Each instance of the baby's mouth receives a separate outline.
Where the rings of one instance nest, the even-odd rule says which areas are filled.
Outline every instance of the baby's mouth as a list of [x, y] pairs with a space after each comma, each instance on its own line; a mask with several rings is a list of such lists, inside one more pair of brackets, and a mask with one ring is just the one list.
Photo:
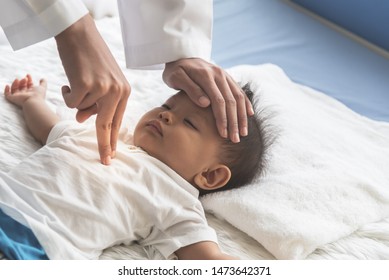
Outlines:
[[157, 120], [152, 120], [146, 123], [146, 127], [148, 127], [152, 130], [157, 133], [161, 136], [163, 136], [163, 133], [161, 123]]

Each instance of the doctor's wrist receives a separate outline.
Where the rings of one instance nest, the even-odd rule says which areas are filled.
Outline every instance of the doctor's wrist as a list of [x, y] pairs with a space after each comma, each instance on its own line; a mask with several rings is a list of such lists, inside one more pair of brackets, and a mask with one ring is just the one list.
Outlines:
[[89, 32], [93, 32], [95, 30], [97, 31], [94, 20], [90, 14], [87, 14], [74, 23], [56, 36], [54, 37], [57, 43], [57, 45], [63, 44], [67, 44], [70, 42], [85, 38], [85, 34]]

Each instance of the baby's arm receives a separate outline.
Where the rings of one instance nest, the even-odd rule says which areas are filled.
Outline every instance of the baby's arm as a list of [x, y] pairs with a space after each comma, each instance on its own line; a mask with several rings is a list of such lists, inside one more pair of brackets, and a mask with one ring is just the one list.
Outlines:
[[203, 241], [205, 242], [200, 242], [183, 247], [179, 249], [175, 252], [178, 258], [178, 259], [195, 260], [231, 260], [236, 258], [225, 254], [221, 252], [219, 247], [216, 243], [208, 241]]
[[39, 86], [34, 86], [31, 76], [29, 75], [20, 80], [15, 79], [11, 86], [6, 85], [4, 92], [5, 98], [9, 101], [22, 109], [26, 124], [33, 136], [44, 145], [53, 126], [59, 121], [59, 117], [47, 106], [45, 99], [47, 84], [45, 80], [40, 80]]

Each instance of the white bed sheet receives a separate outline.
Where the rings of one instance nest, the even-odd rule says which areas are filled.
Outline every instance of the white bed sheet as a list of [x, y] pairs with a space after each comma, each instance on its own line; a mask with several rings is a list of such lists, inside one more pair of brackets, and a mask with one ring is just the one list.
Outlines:
[[[60, 87], [66, 83], [66, 77], [61, 66], [53, 40], [49, 40], [14, 53], [0, 34], [0, 88], [10, 82], [16, 77], [21, 77], [28, 73], [32, 74], [35, 81], [43, 77], [49, 81], [47, 101], [62, 118], [73, 118], [75, 112], [69, 109], [64, 105], [60, 91]], [[364, 225], [353, 233], [332, 243], [324, 245], [316, 249], [307, 259], [389, 259], [389, 218], [380, 221]], [[8, 171], [24, 158], [41, 147], [27, 131], [20, 110], [9, 104], [2, 98], [0, 98], [0, 137], [1, 141], [0, 156], [0, 170]], [[160, 104], [166, 97], [176, 92], [166, 87], [161, 80], [161, 72], [155, 71], [137, 71], [125, 70], [125, 74], [132, 86], [132, 92], [123, 124], [132, 129], [140, 115], [150, 108]], [[271, 259], [275, 257], [259, 243], [221, 218], [209, 213], [207, 215], [210, 224], [217, 231], [221, 247], [225, 252], [243, 259]], [[119, 29], [118, 18], [105, 18], [98, 21], [98, 26], [122, 69], [126, 68]], [[104, 259], [157, 259], [161, 257], [135, 244], [131, 246], [117, 246], [109, 249], [100, 257]]]

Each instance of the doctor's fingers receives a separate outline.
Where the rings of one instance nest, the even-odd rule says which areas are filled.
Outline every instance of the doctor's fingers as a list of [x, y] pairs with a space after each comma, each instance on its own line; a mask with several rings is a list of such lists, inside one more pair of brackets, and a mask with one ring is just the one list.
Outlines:
[[75, 90], [71, 90], [68, 86], [62, 86], [62, 92], [66, 105], [70, 108], [76, 108], [79, 110], [76, 117], [79, 122], [82, 122], [89, 118], [91, 115], [96, 114], [96, 102], [106, 96], [114, 101], [118, 103], [122, 101], [126, 104], [130, 94], [131, 88], [127, 81], [124, 79], [125, 83], [121, 86], [118, 85], [121, 83], [117, 82], [110, 86], [106, 86], [100, 83], [95, 83], [93, 87], [88, 90], [88, 87], [79, 88]]
[[206, 94], [210, 97], [213, 111], [219, 131], [222, 129], [225, 130], [220, 134], [225, 137], [228, 136], [232, 142], [237, 143], [240, 141], [239, 129], [241, 128], [242, 130], [247, 129], [247, 117], [245, 113], [246, 111], [245, 107], [242, 108], [241, 103], [241, 96], [235, 96], [232, 92], [227, 81], [225, 80], [217, 80], [209, 82], [205, 88]]
[[[197, 83], [202, 83], [202, 88], [211, 99], [213, 104], [212, 108], [214, 111], [215, 116], [218, 115], [223, 116], [224, 114], [222, 108], [225, 107], [225, 113], [227, 117], [227, 121], [229, 138], [235, 143], [240, 141], [240, 136], [247, 136], [248, 134], [247, 116], [250, 116], [254, 114], [254, 110], [250, 101], [243, 90], [225, 70], [217, 66], [212, 66], [213, 73], [206, 79], [199, 79]], [[215, 90], [212, 81], [216, 83], [218, 91]], [[217, 107], [213, 105], [217, 103]], [[220, 111], [218, 112], [218, 107]]]
[[[230, 138], [232, 142], [236, 143], [240, 141], [240, 136], [247, 136], [247, 115], [246, 104], [244, 94], [240, 88], [239, 88], [227, 75], [225, 79], [215, 80], [221, 95], [219, 98], [211, 103], [215, 105], [215, 101], [219, 106], [224, 106], [226, 112], [229, 138]], [[214, 111], [214, 114], [218, 113]], [[214, 108], [215, 106], [211, 107]]]
[[[163, 79], [168, 86], [177, 89], [185, 91], [191, 100], [200, 107], [206, 107], [211, 104], [211, 100], [216, 100], [213, 96], [216, 93], [218, 97], [222, 98], [222, 97], [212, 76], [207, 69], [211, 64], [199, 59], [183, 59], [173, 62], [167, 63], [163, 74]], [[224, 105], [220, 106], [221, 105], [212, 104], [217, 128], [220, 135], [224, 138], [228, 138], [227, 123], [227, 117]], [[205, 84], [205, 88], [212, 88], [211, 93], [212, 96], [208, 96], [203, 87]], [[204, 84], [203, 78], [206, 80]], [[197, 82], [201, 80], [201, 83]]]
[[[174, 84], [175, 88], [184, 90], [192, 101], [199, 106], [206, 107], [212, 104], [212, 108], [219, 134], [224, 138], [230, 137], [233, 142], [239, 142], [239, 135], [235, 138], [238, 130], [237, 126], [236, 109], [233, 104], [234, 100], [227, 105], [224, 95], [220, 91], [218, 86], [213, 78], [203, 79], [205, 78], [195, 80], [196, 78], [193, 74], [190, 77], [183, 69], [182, 72], [179, 76], [175, 73]], [[233, 99], [232, 94], [229, 94], [229, 99]], [[228, 118], [227, 112], [230, 114]]]
[[[254, 115], [254, 110], [252, 105], [248, 97], [240, 85], [238, 85], [227, 73], [226, 80], [221, 81], [225, 88], [222, 92], [228, 92], [228, 88], [230, 90], [234, 100], [235, 100], [238, 120], [239, 134], [242, 136], [248, 136], [248, 116]], [[219, 87], [220, 88], [224, 87], [221, 84]], [[229, 111], [234, 112], [235, 111]], [[229, 115], [229, 113], [226, 114]]]
[[97, 109], [97, 115], [95, 123], [96, 129], [97, 140], [101, 163], [105, 165], [110, 165], [111, 161], [115, 154], [119, 128], [121, 123], [122, 118], [124, 114], [125, 106], [122, 102], [117, 102], [111, 99], [104, 98], [96, 103]]
[[127, 104], [127, 99], [125, 100], [122, 99], [118, 104], [113, 118], [112, 120], [111, 133], [111, 156], [113, 159], [116, 155], [117, 143], [120, 129], [125, 112]]
[[[82, 122], [89, 118], [89, 117], [97, 113], [96, 122], [96, 132], [99, 151], [101, 162], [104, 164], [109, 165], [111, 160], [115, 155], [116, 148], [119, 130], [131, 90], [131, 89], [128, 83], [123, 88], [114, 87], [105, 92], [98, 87], [87, 94], [78, 94], [74, 92], [67, 86], [62, 87], [63, 96], [68, 107], [80, 109], [79, 110], [76, 115], [77, 121]], [[80, 96], [85, 96], [82, 100]]]
[[[233, 117], [234, 111], [230, 109], [234, 106], [229, 106], [230, 119], [227, 116], [227, 109], [225, 99], [219, 89], [212, 72], [205, 68], [197, 69], [195, 70], [182, 67], [176, 69], [165, 76], [165, 82], [171, 87], [185, 91], [186, 93], [193, 102], [199, 106], [206, 107], [212, 104], [212, 108], [219, 134], [224, 138], [226, 138], [230, 135], [234, 135], [234, 133], [229, 133], [229, 130], [237, 132], [237, 123], [236, 118]], [[236, 115], [236, 108], [235, 110], [235, 117]], [[231, 140], [235, 141], [232, 137]]]
[[[200, 85], [195, 81], [193, 79], [193, 74], [191, 78], [184, 69], [185, 68], [180, 68], [164, 76], [164, 80], [168, 86], [176, 89], [183, 90], [194, 103], [201, 107], [206, 107], [210, 105], [213, 98], [210, 98]], [[226, 112], [224, 106], [219, 106], [214, 103], [212, 107], [214, 114], [218, 131], [220, 135], [224, 138], [228, 138], [227, 125], [227, 119]], [[213, 92], [218, 92], [218, 89], [215, 83], [213, 82]], [[219, 91], [218, 96], [222, 97]], [[211, 86], [207, 83], [209, 88]]]
[[191, 79], [201, 87], [205, 93], [211, 100], [212, 107], [219, 131], [222, 136], [225, 136], [228, 128], [228, 137], [235, 143], [240, 141], [240, 135], [245, 137], [248, 133], [247, 124], [247, 115], [252, 115], [253, 111], [252, 106], [246, 95], [238, 84], [221, 68], [212, 64], [211, 67], [204, 68], [206, 71], [202, 73], [198, 72], [192, 72]]
[[[125, 100], [121, 100], [117, 105], [116, 110], [114, 113], [112, 120], [111, 119], [112, 114], [109, 105], [106, 111], [104, 108], [106, 106], [103, 102], [99, 103], [96, 103], [92, 106], [88, 108], [83, 110], [79, 110], [76, 115], [77, 122], [83, 122], [93, 115], [97, 113], [96, 124], [96, 131], [100, 157], [101, 163], [109, 165], [110, 159], [115, 157], [118, 138], [119, 132], [124, 114], [127, 102]], [[100, 104], [99, 108], [97, 104]]]
[[97, 108], [96, 127], [97, 138], [101, 162], [106, 165], [110, 164], [110, 159], [115, 157], [118, 137], [119, 131], [121, 124], [125, 111], [127, 103], [130, 93], [130, 87], [127, 88], [128, 91], [118, 93], [113, 91], [106, 95], [101, 98], [95, 103]]
[[77, 108], [87, 93], [87, 91], [81, 90], [76, 91], [71, 89], [69, 86], [65, 85], [63, 85], [61, 89], [62, 94], [66, 105], [70, 108]]
[[82, 110], [89, 108], [95, 104], [97, 100], [98, 100], [108, 93], [113, 93], [114, 98], [121, 99], [120, 88], [118, 87], [112, 87], [106, 86], [99, 84], [94, 83], [93, 86], [89, 86], [86, 84], [83, 86], [77, 85], [79, 86], [63, 86], [62, 91], [63, 97], [67, 106], [70, 108], [76, 108]]
[[194, 103], [201, 107], [206, 107], [210, 105], [210, 100], [206, 94], [200, 86], [195, 82], [191, 78], [185, 71], [185, 70], [181, 68], [175, 71], [169, 75], [169, 80], [165, 79], [165, 81], [168, 86], [178, 90], [183, 90], [189, 97]]
[[82, 110], [91, 106], [95, 104], [99, 100], [104, 97], [107, 96], [115, 101], [119, 102], [123, 100], [127, 102], [131, 89], [129, 83], [123, 75], [116, 75], [122, 78], [121, 79], [115, 78], [110, 79], [112, 80], [102, 81], [95, 81], [90, 89], [79, 104], [78, 103], [77, 109]]

